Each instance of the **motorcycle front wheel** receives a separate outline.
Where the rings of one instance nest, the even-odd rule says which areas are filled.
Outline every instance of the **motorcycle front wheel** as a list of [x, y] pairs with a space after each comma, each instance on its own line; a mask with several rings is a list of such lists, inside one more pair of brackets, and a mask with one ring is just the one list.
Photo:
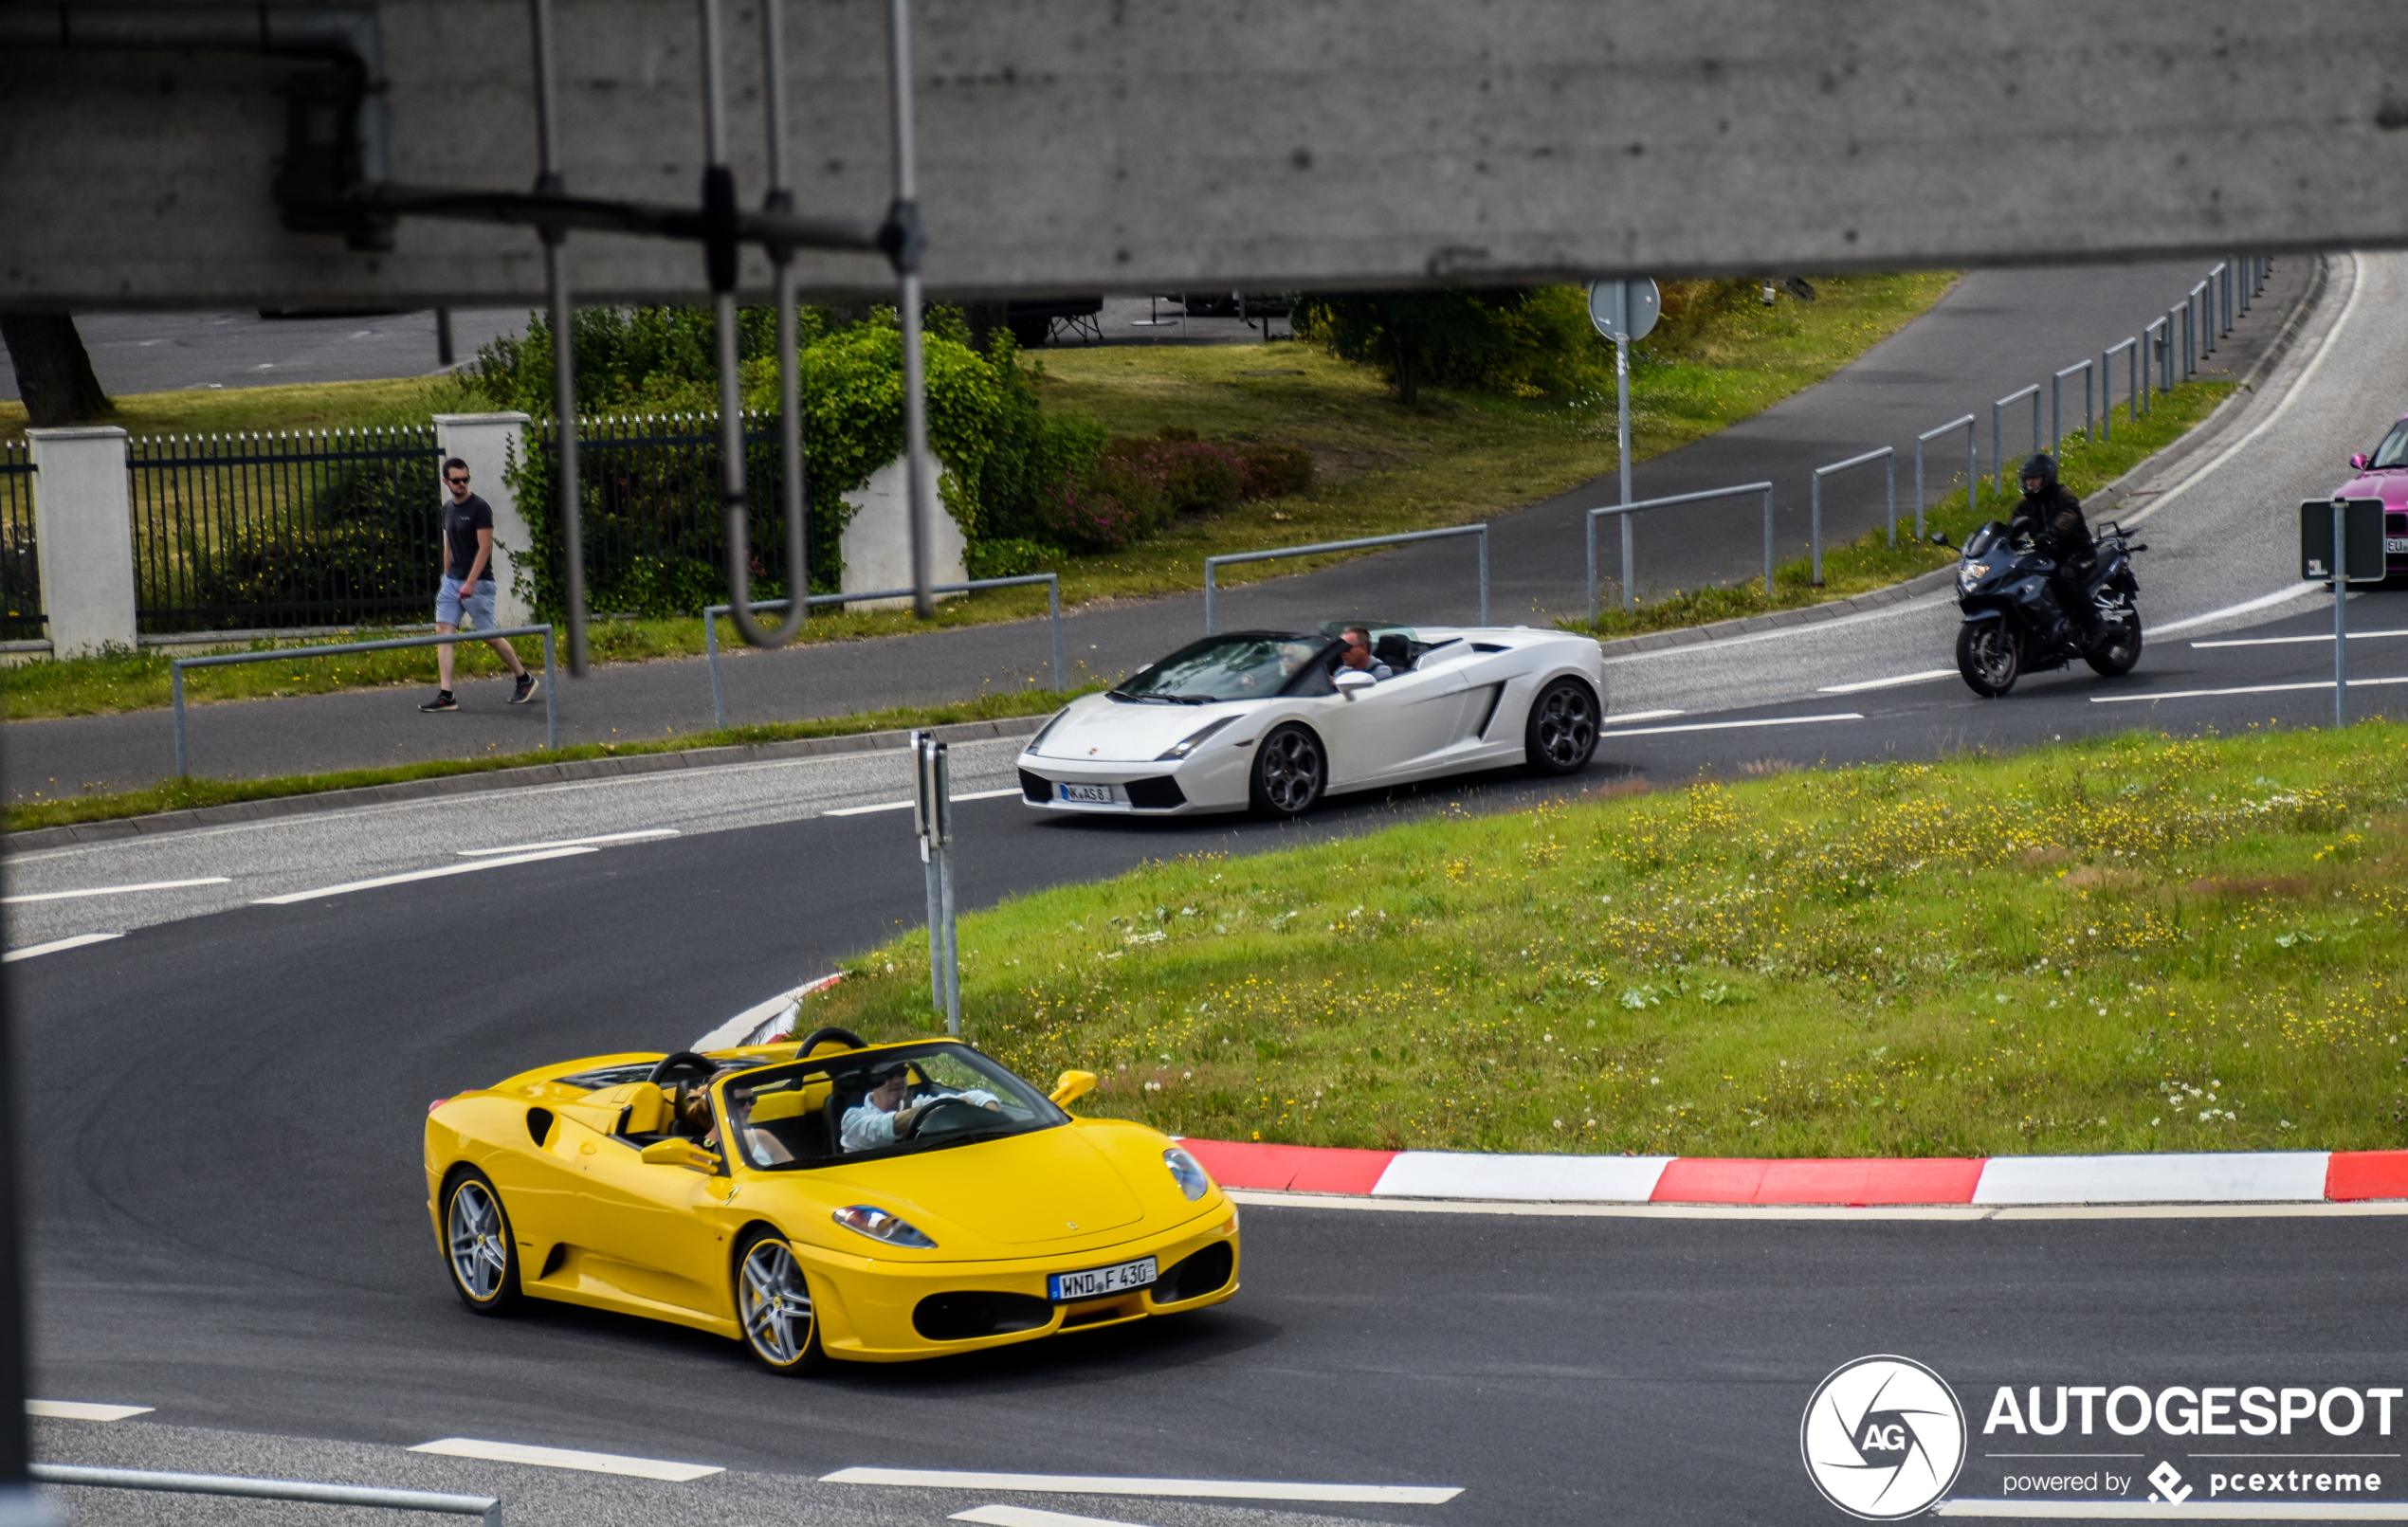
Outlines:
[[2143, 645], [2141, 622], [2137, 609], [2126, 603], [2113, 627], [2113, 640], [2100, 651], [2085, 656], [2089, 665], [2100, 675], [2112, 677], [2127, 673], [2137, 663]]
[[2019, 644], [2004, 620], [1990, 619], [1961, 626], [1958, 639], [1957, 655], [1961, 673], [1970, 689], [1986, 698], [2000, 698], [2011, 690], [2020, 674], [2021, 657]]

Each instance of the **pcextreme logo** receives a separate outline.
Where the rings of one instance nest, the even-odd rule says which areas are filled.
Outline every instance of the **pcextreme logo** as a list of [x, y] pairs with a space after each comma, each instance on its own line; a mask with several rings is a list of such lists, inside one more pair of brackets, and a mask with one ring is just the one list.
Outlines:
[[1844, 1512], [1866, 1520], [1894, 1520], [1921, 1514], [1950, 1492], [1963, 1465], [1968, 1448], [1966, 1417], [1951, 1388], [1931, 1369], [1906, 1357], [1883, 1354], [1859, 1357], [1830, 1373], [1814, 1391], [1801, 1423], [1800, 1448], [1807, 1473], [1823, 1496]]

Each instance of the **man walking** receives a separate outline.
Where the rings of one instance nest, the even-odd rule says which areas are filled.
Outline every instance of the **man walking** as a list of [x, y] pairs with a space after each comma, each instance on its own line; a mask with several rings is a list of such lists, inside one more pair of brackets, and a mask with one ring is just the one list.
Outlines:
[[[496, 585], [492, 569], [493, 518], [489, 504], [469, 492], [470, 474], [465, 461], [453, 457], [443, 464], [443, 473], [451, 500], [441, 510], [441, 537], [445, 554], [444, 573], [437, 600], [437, 632], [447, 635], [461, 629], [496, 628]], [[498, 638], [487, 641], [517, 678], [509, 704], [526, 704], [536, 694], [539, 682], [527, 670], [507, 640]], [[434, 700], [418, 707], [426, 713], [447, 712], [460, 708], [453, 693], [454, 645], [438, 645], [439, 691]]]

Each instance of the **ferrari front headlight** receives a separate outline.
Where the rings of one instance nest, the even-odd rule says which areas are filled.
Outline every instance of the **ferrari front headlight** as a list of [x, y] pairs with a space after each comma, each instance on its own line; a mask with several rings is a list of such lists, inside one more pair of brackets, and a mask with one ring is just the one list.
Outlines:
[[1195, 749], [1235, 719], [1236, 716], [1226, 716], [1206, 725], [1181, 740], [1158, 757], [1156, 761], [1177, 761], [1189, 756]]
[[857, 1233], [893, 1245], [921, 1249], [935, 1249], [937, 1243], [907, 1222], [876, 1206], [857, 1205], [832, 1210], [831, 1217], [835, 1223]]
[[1196, 1201], [1212, 1190], [1212, 1182], [1203, 1168], [1190, 1154], [1175, 1146], [1163, 1152], [1163, 1162], [1189, 1201]]

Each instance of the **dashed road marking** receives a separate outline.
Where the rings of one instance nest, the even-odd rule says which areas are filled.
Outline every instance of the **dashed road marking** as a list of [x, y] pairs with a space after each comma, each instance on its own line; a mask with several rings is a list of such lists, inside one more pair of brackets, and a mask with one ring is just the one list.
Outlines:
[[85, 934], [10, 951], [0, 956], [0, 963], [7, 963], [73, 949], [122, 937], [121, 932]]
[[1852, 721], [1864, 719], [1861, 713], [1848, 712], [1792, 717], [1779, 717], [1729, 721], [1688, 723], [1656, 727], [1630, 728], [1598, 732], [1599, 738], [1633, 736], [1791, 725]]
[[1005, 1504], [988, 1504], [953, 1515], [947, 1519], [985, 1524], [989, 1527], [1140, 1527], [1136, 1524]]
[[1958, 670], [1952, 668], [1927, 670], [1903, 675], [1822, 687], [1816, 692], [1827, 694], [1850, 694], [1889, 687], [1907, 685], [1959, 677]]
[[[913, 809], [915, 803], [912, 799], [830, 809], [822, 812], [822, 816], [844, 817], [883, 811]], [[955, 803], [958, 803], [1020, 795], [1022, 791], [1018, 787], [966, 793], [956, 793], [949, 798]]]
[[1607, 727], [1620, 726], [1642, 721], [1658, 719], [1687, 714], [1683, 710], [1676, 708], [1645, 710], [1602, 718], [1600, 724]]
[[360, 891], [495, 868], [597, 852], [591, 846], [574, 846], [480, 860], [360, 881], [257, 900], [253, 904], [283, 905]]
[[620, 843], [676, 836], [681, 835], [679, 829], [660, 828], [634, 830], [515, 845], [457, 850], [462, 856], [478, 857], [516, 854], [550, 849]]
[[1441, 1505], [1462, 1493], [1461, 1487], [996, 1473], [993, 1472], [854, 1467], [821, 1477], [827, 1482], [1041, 1493]]
[[446, 1438], [414, 1446], [408, 1450], [424, 1453], [569, 1469], [684, 1483], [725, 1471], [722, 1467], [545, 1446], [465, 1438]]
[[[2196, 648], [2213, 648], [2319, 643], [2328, 643], [2334, 640], [2333, 632], [2244, 639], [2212, 639], [2192, 641], [2186, 645]], [[2384, 637], [2408, 636], [2408, 629], [2380, 629], [2369, 631], [2351, 631], [2346, 634], [2351, 642]]]
[[[2331, 680], [2326, 681], [2153, 692], [2090, 697], [2091, 703], [2122, 703], [2198, 698], [2213, 698], [2269, 693], [2321, 690], [2335, 687]], [[2348, 682], [2353, 688], [2408, 683], [2408, 676], [2352, 679]]]
[[153, 1407], [70, 1401], [29, 1399], [25, 1403], [26, 1413], [30, 1416], [101, 1422], [113, 1422], [154, 1411]]
[[158, 891], [196, 886], [228, 883], [230, 877], [211, 877], [71, 890], [24, 894], [0, 898], [0, 904], [16, 904], [81, 898]]

